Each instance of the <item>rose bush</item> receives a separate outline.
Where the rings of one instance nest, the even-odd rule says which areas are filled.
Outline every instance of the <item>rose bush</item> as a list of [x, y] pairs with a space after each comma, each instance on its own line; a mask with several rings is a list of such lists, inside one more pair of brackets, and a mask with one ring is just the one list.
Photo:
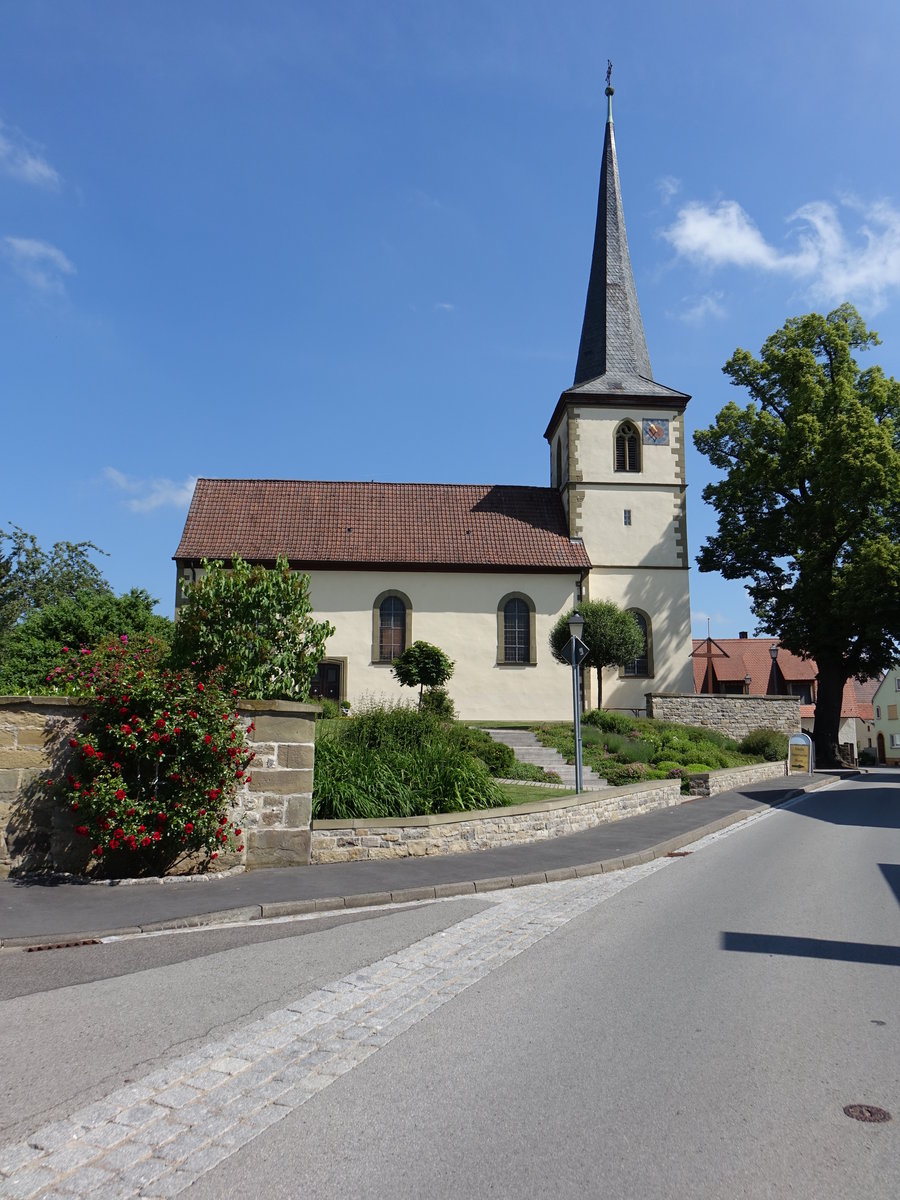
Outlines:
[[76, 818], [76, 834], [89, 840], [91, 849], [90, 873], [112, 878], [164, 873], [185, 857], [201, 854], [204, 868], [227, 851], [243, 850], [242, 831], [231, 815], [233, 801], [254, 757], [234, 706], [234, 695], [222, 688], [220, 671], [201, 677], [188, 670], [172, 670], [167, 664], [167, 646], [154, 638], [135, 644], [123, 636], [96, 649], [63, 649], [61, 666], [47, 678], [58, 689], [90, 700], [69, 743], [70, 755], [63, 776], [49, 783]]

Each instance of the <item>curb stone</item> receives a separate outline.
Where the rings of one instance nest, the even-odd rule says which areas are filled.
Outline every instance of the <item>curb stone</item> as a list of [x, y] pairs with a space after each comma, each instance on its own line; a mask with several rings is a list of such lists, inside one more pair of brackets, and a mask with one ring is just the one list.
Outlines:
[[[641, 851], [619, 857], [546, 871], [460, 882], [334, 897], [257, 904], [109, 930], [73, 934], [9, 937], [0, 938], [0, 949], [31, 949], [48, 948], [67, 942], [86, 942], [105, 938], [210, 927], [229, 923], [246, 924], [257, 920], [306, 915], [343, 909], [347, 910], [441, 899], [554, 882], [606, 873], [642, 864], [667, 855], [705, 837], [758, 814], [759, 809], [743, 809]], [[805, 793], [818, 790], [832, 782], [829, 777], [792, 790], [775, 807], [781, 807]]]

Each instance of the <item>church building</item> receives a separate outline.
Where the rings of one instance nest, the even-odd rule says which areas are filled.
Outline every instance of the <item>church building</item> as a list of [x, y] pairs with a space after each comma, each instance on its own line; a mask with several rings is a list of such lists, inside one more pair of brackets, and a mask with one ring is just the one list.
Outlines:
[[[391, 675], [391, 661], [416, 639], [436, 644], [456, 663], [448, 690], [463, 719], [547, 720], [571, 717], [571, 670], [553, 660], [548, 643], [551, 626], [582, 599], [608, 599], [635, 614], [645, 635], [644, 652], [624, 667], [604, 670], [602, 698], [604, 708], [643, 713], [646, 692], [689, 692], [693, 689], [685, 493], [685, 408], [690, 396], [653, 380], [626, 238], [612, 117], [612, 87], [607, 88], [608, 106], [595, 233], [584, 319], [573, 384], [559, 396], [546, 430], [551, 462], [550, 487], [237, 479], [199, 479], [176, 554], [179, 604], [182, 583], [198, 577], [203, 559], [229, 561], [234, 557], [270, 565], [283, 554], [294, 569], [308, 573], [314, 612], [336, 627], [317, 679], [317, 693], [358, 704], [367, 697], [410, 697]], [[596, 671], [584, 671], [584, 704], [597, 705]]]

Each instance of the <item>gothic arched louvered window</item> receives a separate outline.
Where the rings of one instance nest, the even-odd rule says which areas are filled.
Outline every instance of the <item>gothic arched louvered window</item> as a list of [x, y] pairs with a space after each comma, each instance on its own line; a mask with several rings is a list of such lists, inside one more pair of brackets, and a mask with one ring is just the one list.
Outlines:
[[636, 427], [631, 421], [625, 421], [618, 427], [615, 437], [615, 472], [640, 472], [640, 437]]
[[406, 607], [402, 599], [395, 595], [390, 595], [381, 601], [379, 608], [379, 662], [391, 662], [403, 653], [406, 647]]
[[633, 609], [629, 611], [639, 626], [643, 637], [643, 649], [642, 654], [624, 665], [624, 675], [628, 677], [652, 677], [650, 645], [650, 627], [648, 618], [642, 612]]

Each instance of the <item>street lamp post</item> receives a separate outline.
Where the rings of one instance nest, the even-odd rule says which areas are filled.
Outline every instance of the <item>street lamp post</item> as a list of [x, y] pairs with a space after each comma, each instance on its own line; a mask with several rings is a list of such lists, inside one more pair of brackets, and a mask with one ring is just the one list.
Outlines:
[[574, 717], [576, 790], [576, 794], [580, 794], [583, 789], [582, 749], [580, 707], [579, 666], [578, 647], [584, 627], [584, 618], [576, 610], [567, 621], [572, 641], [573, 712]]
[[771, 672], [773, 692], [772, 694], [778, 694], [777, 665], [778, 652], [779, 648], [777, 644], [771, 646], [769, 651], [772, 662], [772, 668]]

